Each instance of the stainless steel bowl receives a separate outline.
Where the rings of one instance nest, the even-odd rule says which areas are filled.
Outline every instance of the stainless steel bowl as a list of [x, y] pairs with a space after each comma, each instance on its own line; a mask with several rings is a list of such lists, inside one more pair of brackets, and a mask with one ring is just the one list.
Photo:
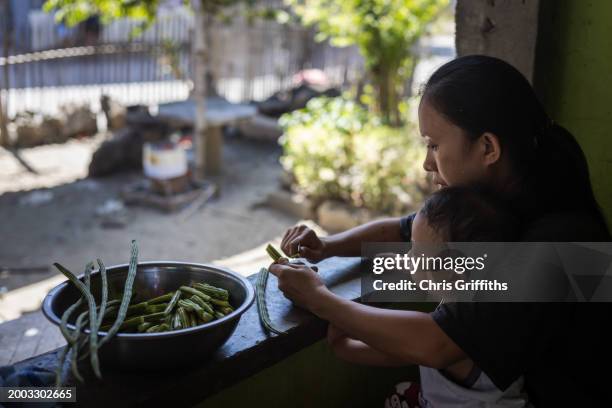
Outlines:
[[[159, 369], [194, 364], [208, 357], [232, 335], [242, 315], [254, 302], [254, 291], [250, 282], [245, 278], [226, 269], [211, 265], [175, 262], [144, 262], [139, 264], [134, 284], [135, 301], [145, 300], [177, 289], [182, 285], [187, 285], [194, 281], [204, 281], [212, 285], [227, 289], [230, 293], [230, 302], [236, 310], [220, 319], [195, 327], [168, 332], [143, 334], [131, 333], [119, 333], [99, 350], [101, 365], [130, 370], [139, 369]], [[63, 312], [80, 297], [77, 289], [67, 281], [52, 289], [43, 301], [43, 312], [52, 323], [59, 325]], [[109, 298], [118, 298], [122, 292], [128, 269], [128, 264], [107, 268], [109, 288]], [[101, 281], [98, 271], [92, 274], [91, 289], [96, 299], [100, 299]], [[67, 327], [74, 329], [73, 321]], [[106, 332], [99, 332], [103, 337]]]

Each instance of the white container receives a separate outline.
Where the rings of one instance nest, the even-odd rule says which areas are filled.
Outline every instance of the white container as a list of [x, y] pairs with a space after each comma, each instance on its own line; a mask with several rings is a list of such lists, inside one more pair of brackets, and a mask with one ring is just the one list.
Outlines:
[[145, 176], [153, 179], [162, 180], [168, 180], [186, 175], [188, 171], [187, 156], [184, 148], [174, 143], [145, 143], [143, 147], [143, 167]]

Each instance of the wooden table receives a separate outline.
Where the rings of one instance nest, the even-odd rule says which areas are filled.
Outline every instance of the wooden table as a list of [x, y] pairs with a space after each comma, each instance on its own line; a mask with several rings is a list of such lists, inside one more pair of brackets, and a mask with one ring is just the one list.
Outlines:
[[[235, 125], [242, 121], [252, 118], [257, 112], [256, 107], [251, 105], [231, 103], [224, 99], [219, 97], [211, 97], [206, 99], [206, 121], [207, 125], [205, 145], [205, 157], [202, 158], [205, 165], [205, 170], [206, 174], [215, 175], [220, 172], [222, 165], [222, 127], [228, 125]], [[196, 114], [196, 104], [193, 99], [184, 101], [160, 104], [158, 108], [158, 115], [176, 118], [183, 120], [187, 123], [195, 124]]]

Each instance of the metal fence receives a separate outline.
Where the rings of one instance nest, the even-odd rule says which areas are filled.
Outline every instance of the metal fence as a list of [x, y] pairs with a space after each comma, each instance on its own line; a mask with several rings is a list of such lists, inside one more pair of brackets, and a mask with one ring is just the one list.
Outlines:
[[[194, 28], [194, 17], [188, 9], [179, 6], [160, 10], [158, 20], [138, 36], [132, 36], [139, 23], [128, 20], [120, 20], [101, 27], [93, 21], [71, 29], [56, 24], [53, 17], [36, 10], [30, 13], [30, 48], [0, 59], [0, 69], [3, 86], [3, 95], [10, 117], [23, 110], [53, 113], [64, 103], [90, 103], [95, 111], [99, 108], [100, 95], [106, 94], [124, 104], [154, 104], [187, 98], [192, 87], [191, 75], [192, 71], [191, 51]], [[362, 70], [362, 62], [355, 48], [335, 48], [326, 43], [315, 43], [312, 31], [298, 26], [281, 25], [271, 21], [257, 20], [250, 22], [240, 15], [230, 23], [215, 23], [210, 28], [209, 68], [220, 94], [233, 102], [260, 100], [291, 85], [294, 74], [303, 69], [318, 68], [325, 72], [333, 85], [342, 85], [355, 80]]]

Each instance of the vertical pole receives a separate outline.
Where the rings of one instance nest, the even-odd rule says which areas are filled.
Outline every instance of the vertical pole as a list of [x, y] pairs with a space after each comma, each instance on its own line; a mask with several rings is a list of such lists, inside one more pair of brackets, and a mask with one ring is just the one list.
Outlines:
[[[10, 0], [4, 0], [4, 8], [3, 12], [5, 21], [4, 20], [3, 47], [4, 60], [5, 62], [3, 68], [3, 85], [0, 89], [0, 146], [8, 146], [9, 142], [9, 138], [7, 126], [9, 109], [8, 104], [10, 88], [9, 77], [9, 71], [10, 67], [8, 62], [9, 50], [11, 46], [12, 12], [10, 2]], [[4, 94], [6, 98], [3, 104], [2, 97], [2, 88], [6, 89], [5, 90]]]
[[[7, 114], [5, 114], [4, 106], [2, 102], [2, 87], [0, 87], [0, 147], [8, 147], [9, 143], [7, 124], [8, 120]], [[6, 93], [8, 97], [8, 88]]]
[[196, 104], [195, 133], [194, 137], [195, 151], [196, 177], [203, 178], [205, 174], [206, 156], [206, 130], [207, 126], [206, 115], [206, 66], [207, 62], [206, 33], [206, 12], [204, 8], [204, 0], [195, 0], [194, 4], [195, 14], [195, 34], [193, 50], [193, 63], [194, 99]]

